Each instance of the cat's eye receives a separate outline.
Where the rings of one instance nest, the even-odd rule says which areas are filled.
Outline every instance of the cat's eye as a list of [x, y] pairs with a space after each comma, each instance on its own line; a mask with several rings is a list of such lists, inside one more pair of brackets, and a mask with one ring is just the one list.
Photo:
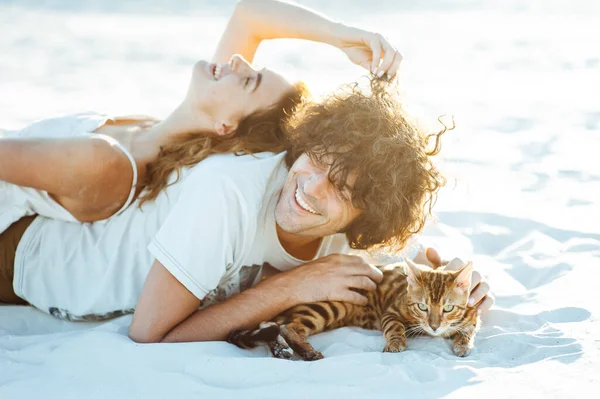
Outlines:
[[444, 312], [450, 312], [454, 309], [454, 305], [445, 305], [443, 309]]
[[419, 310], [424, 311], [422, 312], [426, 312], [428, 309], [427, 305], [426, 305], [423, 303], [419, 303], [418, 306]]

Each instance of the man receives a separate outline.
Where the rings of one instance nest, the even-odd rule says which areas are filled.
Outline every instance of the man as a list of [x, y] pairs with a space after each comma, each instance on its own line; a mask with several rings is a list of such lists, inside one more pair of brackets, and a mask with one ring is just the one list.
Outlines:
[[[359, 257], [346, 255], [350, 249], [369, 249], [381, 245], [402, 248], [410, 236], [418, 232], [443, 180], [429, 158], [439, 151], [439, 134], [434, 151], [427, 152], [427, 139], [405, 118], [399, 106], [375, 80], [368, 95], [352, 86], [320, 103], [304, 105], [286, 126], [293, 143], [288, 153], [238, 157], [231, 155], [214, 156], [184, 173], [182, 181], [169, 187], [155, 201], [140, 208], [133, 207], [103, 223], [73, 224], [41, 218], [17, 224], [9, 233], [18, 243], [14, 259], [13, 294], [58, 317], [74, 320], [95, 320], [136, 310], [128, 335], [137, 342], [164, 342], [222, 340], [234, 329], [250, 328], [296, 304], [324, 300], [338, 300], [364, 304], [366, 299], [351, 288], [374, 290], [382, 274]], [[481, 282], [471, 296], [485, 308], [491, 305], [487, 285]], [[417, 258], [422, 262], [427, 261], [422, 253]], [[263, 274], [272, 276], [260, 281]]]

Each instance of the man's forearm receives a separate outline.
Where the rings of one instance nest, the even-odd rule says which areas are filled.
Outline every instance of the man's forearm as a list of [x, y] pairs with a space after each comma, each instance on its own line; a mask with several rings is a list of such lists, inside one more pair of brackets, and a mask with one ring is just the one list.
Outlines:
[[163, 338], [162, 342], [218, 341], [225, 340], [228, 334], [235, 329], [248, 329], [256, 327], [260, 322], [270, 319], [287, 309], [297, 304], [297, 302], [290, 293], [275, 281], [267, 281], [230, 298], [225, 301], [197, 311], [174, 328]]

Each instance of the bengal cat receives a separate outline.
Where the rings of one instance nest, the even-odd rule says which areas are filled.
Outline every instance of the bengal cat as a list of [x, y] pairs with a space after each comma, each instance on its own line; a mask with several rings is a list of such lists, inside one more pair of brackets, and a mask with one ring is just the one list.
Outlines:
[[425, 266], [420, 266], [407, 259], [402, 263], [378, 267], [383, 271], [383, 279], [374, 292], [365, 292], [369, 302], [365, 307], [342, 302], [322, 302], [299, 305], [289, 309], [268, 322], [263, 322], [257, 330], [235, 330], [229, 336], [227, 341], [243, 348], [253, 348], [260, 344], [267, 344], [275, 357], [291, 359], [294, 352], [304, 360], [315, 360], [322, 359], [323, 355], [312, 347], [307, 340], [308, 336], [324, 331], [347, 326], [353, 326], [382, 331], [386, 341], [383, 352], [400, 352], [406, 349], [406, 338], [414, 335], [423, 334], [452, 338], [454, 354], [461, 357], [468, 356], [474, 346], [474, 337], [478, 329], [480, 322], [476, 308], [466, 306], [470, 291], [472, 267], [470, 262], [458, 271], [445, 270], [441, 267], [434, 270]]

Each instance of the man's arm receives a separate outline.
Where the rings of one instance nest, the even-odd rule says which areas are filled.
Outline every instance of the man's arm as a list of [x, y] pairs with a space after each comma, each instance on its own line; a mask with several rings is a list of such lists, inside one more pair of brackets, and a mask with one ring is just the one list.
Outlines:
[[326, 300], [344, 301], [364, 305], [368, 299], [349, 288], [355, 288], [372, 291], [376, 288], [375, 282], [381, 281], [382, 275], [380, 271], [364, 262], [360, 257], [344, 255], [331, 255], [312, 262], [288, 272], [281, 273], [262, 282], [256, 286], [215, 305], [197, 311], [201, 301], [181, 284], [159, 261], [155, 261], [149, 273], [138, 301], [129, 333], [131, 339], [140, 343], [163, 342], [178, 342], [224, 340], [231, 330], [256, 327], [261, 321], [268, 320], [296, 304]]
[[268, 284], [249, 289], [223, 302], [201, 310], [197, 310], [201, 302], [174, 277], [159, 261], [155, 261], [147, 278], [137, 305], [129, 333], [131, 339], [139, 343], [160, 342], [180, 342], [224, 340], [229, 332], [235, 329], [256, 327], [261, 321], [267, 320], [295, 304], [288, 292]]
[[282, 289], [272, 284], [263, 284], [244, 291], [223, 302], [213, 305], [205, 309], [195, 311], [192, 315], [174, 328], [160, 341], [163, 342], [219, 341], [224, 340], [231, 331], [238, 329], [251, 329], [257, 327], [261, 321], [269, 320], [297, 303], [287, 290]]

